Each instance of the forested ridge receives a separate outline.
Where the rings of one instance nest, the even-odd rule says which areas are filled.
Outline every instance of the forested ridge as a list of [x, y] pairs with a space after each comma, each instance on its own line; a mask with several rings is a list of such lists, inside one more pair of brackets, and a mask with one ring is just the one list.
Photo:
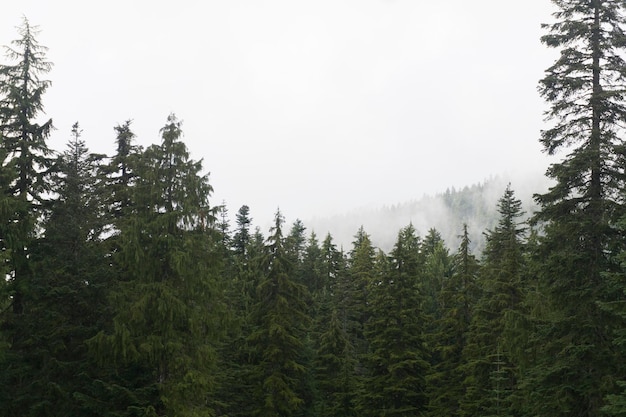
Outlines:
[[6, 279], [0, 282], [0, 416], [509, 416], [626, 416], [626, 236], [624, 105], [626, 65], [622, 57], [626, 44], [624, 3], [616, 0], [553, 0], [558, 9], [541, 42], [561, 52], [540, 82], [539, 91], [549, 106], [540, 140], [547, 153], [563, 156], [545, 173], [554, 185], [534, 197], [538, 212], [527, 215], [511, 184], [500, 192], [493, 226], [486, 229], [480, 253], [473, 253], [468, 222], [459, 225], [458, 244], [451, 248], [434, 227], [421, 235], [411, 223], [400, 228], [390, 250], [377, 249], [364, 227], [356, 229], [350, 247], [337, 246], [331, 234], [316, 236], [300, 219], [288, 225], [278, 210], [268, 231], [255, 228], [249, 206], [243, 205], [232, 216], [226, 204], [212, 204], [212, 186], [200, 160], [193, 159], [182, 139], [183, 123], [171, 113], [160, 130], [160, 142], [144, 148], [135, 144], [132, 121], [124, 121], [112, 129], [113, 155], [91, 154], [78, 122], [71, 128], [64, 151], [47, 147], [53, 124], [43, 113], [50, 67], [45, 48], [37, 42], [37, 31], [25, 18], [0, 70], [0, 261]]

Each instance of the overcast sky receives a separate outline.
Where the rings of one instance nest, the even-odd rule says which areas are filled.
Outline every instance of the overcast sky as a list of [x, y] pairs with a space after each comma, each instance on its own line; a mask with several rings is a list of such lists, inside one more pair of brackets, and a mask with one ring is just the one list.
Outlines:
[[537, 92], [537, 82], [556, 55], [540, 44], [541, 23], [551, 20], [552, 4], [547, 0], [510, 1], [506, 0], [312, 0], [84, 1], [19, 0], [3, 4], [0, 20], [0, 44], [10, 44], [24, 15], [42, 30], [39, 37], [55, 67], [47, 77], [54, 82], [44, 98], [45, 110], [56, 126], [51, 142], [53, 149], [63, 150], [75, 120], [83, 127], [83, 137], [92, 151], [112, 154], [114, 147], [114, 126], [132, 118], [138, 145], [159, 143], [159, 131], [171, 111], [183, 120], [184, 137], [194, 159], [203, 159], [214, 189], [213, 205], [226, 201], [232, 219], [242, 203], [250, 206], [255, 223], [265, 226], [279, 206], [288, 221], [345, 212], [358, 207], [392, 204], [483, 181], [493, 175], [508, 175], [517, 180], [544, 172], [549, 161], [538, 144], [545, 106]]

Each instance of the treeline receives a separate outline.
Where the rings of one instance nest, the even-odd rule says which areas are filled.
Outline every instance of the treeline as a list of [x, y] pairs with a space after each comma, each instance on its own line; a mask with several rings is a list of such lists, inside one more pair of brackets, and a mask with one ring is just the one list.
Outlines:
[[510, 186], [501, 192], [495, 226], [485, 231], [485, 250], [473, 256], [467, 226], [460, 228], [460, 246], [450, 249], [435, 228], [420, 237], [411, 223], [400, 229], [389, 253], [376, 248], [364, 228], [356, 230], [351, 248], [338, 250], [331, 235], [317, 237], [299, 220], [288, 226], [279, 211], [266, 235], [253, 225], [249, 207], [241, 206], [232, 225], [226, 207], [209, 205], [212, 188], [200, 161], [192, 160], [182, 139], [182, 123], [171, 114], [161, 130], [161, 141], [144, 149], [135, 144], [130, 120], [115, 127], [116, 152], [111, 156], [89, 153], [78, 122], [73, 126], [65, 152], [55, 153], [47, 145], [53, 121], [37, 122], [49, 82], [42, 78], [51, 66], [26, 19], [9, 54], [14, 63], [0, 66], [0, 257], [5, 279], [0, 282], [0, 416], [575, 416], [626, 415], [625, 200], [624, 105], [620, 81], [625, 79], [622, 2], [559, 2], [558, 22], [549, 26], [543, 42], [563, 52], [541, 82], [540, 92], [551, 105], [549, 128], [542, 132], [542, 143], [550, 154], [565, 147], [569, 153], [547, 171], [556, 185], [535, 198], [541, 210], [526, 223], [521, 203]]
[[450, 247], [455, 249], [460, 243], [460, 232], [466, 223], [469, 227], [472, 252], [479, 254], [484, 250], [484, 231], [495, 227], [498, 218], [497, 207], [498, 200], [509, 183], [515, 184], [515, 194], [523, 203], [522, 210], [526, 213], [520, 220], [527, 220], [538, 210], [532, 199], [533, 193], [548, 190], [548, 182], [540, 172], [523, 178], [501, 177], [492, 177], [481, 182], [458, 189], [448, 188], [445, 192], [432, 195], [425, 195], [420, 198], [399, 204], [385, 205], [375, 208], [358, 208], [348, 212], [327, 217], [318, 216], [305, 219], [308, 230], [330, 231], [338, 246], [350, 247], [356, 230], [361, 227], [365, 228], [376, 246], [387, 252], [393, 247], [397, 236], [397, 231], [409, 224], [413, 224], [418, 234], [426, 234], [430, 228], [435, 228]]

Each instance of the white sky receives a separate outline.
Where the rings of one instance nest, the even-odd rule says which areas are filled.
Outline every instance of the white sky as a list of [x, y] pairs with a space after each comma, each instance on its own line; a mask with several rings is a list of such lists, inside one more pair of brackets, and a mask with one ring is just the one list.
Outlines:
[[48, 57], [55, 65], [48, 77], [54, 83], [44, 98], [45, 110], [56, 126], [50, 146], [62, 151], [75, 121], [84, 129], [83, 137], [92, 152], [114, 153], [114, 126], [132, 118], [138, 145], [159, 143], [159, 131], [171, 111], [184, 121], [185, 140], [194, 159], [203, 159], [215, 190], [213, 205], [226, 201], [232, 219], [242, 203], [250, 206], [254, 223], [265, 227], [279, 206], [288, 221], [345, 212], [358, 207], [392, 204], [482, 181], [493, 175], [510, 175], [516, 178], [543, 173], [549, 162], [537, 143], [546, 107], [537, 93], [537, 82], [556, 55], [540, 44], [540, 23], [550, 21], [551, 3], [547, 0], [436, 0], [237, 0], [119, 1], [20, 0], [3, 4], [0, 20], [0, 44], [7, 45], [16, 37], [22, 14], [41, 29], [40, 42], [49, 48]]

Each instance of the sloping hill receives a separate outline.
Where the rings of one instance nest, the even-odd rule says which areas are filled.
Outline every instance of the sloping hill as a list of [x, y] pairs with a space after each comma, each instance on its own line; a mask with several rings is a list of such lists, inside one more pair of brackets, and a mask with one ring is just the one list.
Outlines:
[[399, 230], [411, 222], [422, 237], [432, 228], [438, 229], [451, 251], [456, 251], [464, 222], [468, 225], [474, 253], [479, 254], [484, 242], [483, 233], [488, 229], [493, 228], [498, 219], [497, 204], [509, 183], [515, 192], [516, 197], [522, 201], [527, 218], [536, 209], [531, 195], [547, 190], [548, 182], [544, 177], [525, 178], [523, 184], [516, 185], [510, 179], [502, 177], [493, 177], [480, 184], [471, 185], [458, 190], [451, 188], [442, 193], [431, 196], [426, 195], [419, 199], [392, 205], [385, 205], [378, 208], [364, 208], [326, 218], [314, 218], [304, 222], [309, 230], [314, 230], [322, 240], [328, 230], [331, 234], [335, 242], [346, 250], [351, 250], [353, 238], [360, 226], [364, 227], [365, 231], [371, 235], [374, 244], [386, 252], [392, 248]]

